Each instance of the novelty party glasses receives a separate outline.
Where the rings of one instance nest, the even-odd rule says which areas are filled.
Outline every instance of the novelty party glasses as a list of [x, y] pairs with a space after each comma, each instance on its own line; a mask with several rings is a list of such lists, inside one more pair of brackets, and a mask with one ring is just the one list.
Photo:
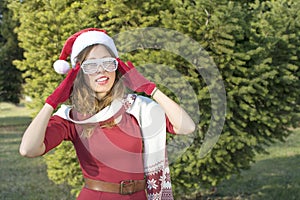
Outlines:
[[109, 72], [117, 71], [116, 70], [118, 66], [118, 63], [116, 59], [114, 58], [103, 58], [101, 59], [91, 59], [84, 61], [81, 65], [81, 67], [84, 73], [87, 74], [94, 74], [98, 72], [99, 72], [100, 68], [99, 70], [100, 66], [106, 71]]

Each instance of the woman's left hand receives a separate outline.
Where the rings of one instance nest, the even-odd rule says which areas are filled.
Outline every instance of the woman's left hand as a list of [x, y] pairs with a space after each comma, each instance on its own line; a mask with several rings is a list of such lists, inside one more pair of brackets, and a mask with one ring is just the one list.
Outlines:
[[124, 84], [130, 89], [136, 92], [143, 92], [148, 95], [150, 96], [155, 88], [156, 86], [156, 84], [148, 80], [141, 74], [137, 71], [133, 64], [129, 61], [128, 61], [126, 65], [123, 61], [118, 58], [117, 57], [118, 64], [119, 68], [118, 66], [119, 71], [123, 74], [124, 80]]
[[195, 129], [195, 124], [191, 118], [186, 111], [182, 108], [175, 102], [158, 89], [154, 90], [156, 87], [155, 83], [151, 82], [148, 80], [138, 72], [131, 62], [127, 62], [126, 64], [118, 58], [117, 59], [119, 66], [118, 68], [125, 78], [124, 83], [127, 87], [137, 92], [144, 92], [148, 95], [152, 95], [152, 97], [164, 110], [169, 120], [173, 126], [173, 129], [176, 134], [187, 134], [192, 133]]

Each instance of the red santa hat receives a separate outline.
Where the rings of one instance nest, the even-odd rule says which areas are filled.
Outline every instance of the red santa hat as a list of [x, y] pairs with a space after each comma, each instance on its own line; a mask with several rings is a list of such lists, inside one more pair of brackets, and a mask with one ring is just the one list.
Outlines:
[[65, 74], [70, 70], [70, 66], [68, 62], [66, 61], [69, 56], [71, 61], [72, 68], [75, 67], [76, 63], [76, 58], [81, 51], [87, 47], [96, 44], [100, 44], [104, 45], [109, 48], [116, 58], [117, 56], [118, 58], [118, 53], [114, 43], [113, 39], [107, 35], [105, 30], [94, 28], [89, 28], [80, 31], [74, 34], [67, 39], [64, 45], [60, 55], [59, 60], [55, 61], [53, 65], [54, 68], [57, 73], [61, 74]]

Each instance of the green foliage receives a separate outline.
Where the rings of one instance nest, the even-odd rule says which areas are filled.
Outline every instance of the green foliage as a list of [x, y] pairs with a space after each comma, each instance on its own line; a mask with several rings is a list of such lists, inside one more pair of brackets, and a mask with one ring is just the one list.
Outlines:
[[21, 95], [21, 91], [22, 87], [21, 85], [23, 81], [21, 75], [21, 71], [16, 68], [12, 63], [14, 59], [22, 59], [22, 49], [18, 48], [17, 34], [12, 34], [13, 30], [17, 25], [17, 21], [12, 19], [12, 13], [7, 7], [7, 2], [8, 1], [4, 0], [0, 2], [0, 61], [0, 102], [4, 101], [9, 102], [15, 103], [15, 104], [19, 103]]
[[[299, 119], [299, 89], [299, 69], [300, 21], [299, 17], [300, 3], [289, 0], [275, 1], [203, 1], [164, 1], [160, 4], [156, 1], [103, 1], [83, 0], [79, 1], [63, 0], [37, 0], [33, 1], [11, 1], [9, 8], [13, 10], [15, 19], [19, 19], [20, 26], [16, 29], [21, 46], [25, 51], [25, 59], [14, 62], [18, 68], [25, 71], [24, 76], [26, 81], [25, 93], [34, 98], [31, 107], [40, 108], [48, 96], [63, 77], [56, 74], [50, 65], [57, 59], [65, 39], [74, 32], [87, 27], [97, 27], [106, 29], [110, 35], [132, 31], [137, 28], [152, 27], [168, 28], [182, 33], [198, 42], [214, 61], [220, 72], [226, 89], [227, 105], [226, 121], [217, 144], [205, 157], [200, 158], [200, 149], [210, 125], [210, 118], [221, 118], [211, 112], [212, 106], [219, 106], [212, 103], [210, 97], [221, 97], [219, 93], [211, 94], [209, 90], [218, 84], [214, 82], [207, 83], [192, 64], [200, 64], [205, 68], [210, 63], [204, 58], [195, 58], [197, 63], [189, 63], [179, 56], [177, 52], [187, 55], [190, 49], [179, 49], [184, 41], [177, 41], [178, 35], [165, 31], [155, 33], [156, 38], [146, 34], [147, 41], [139, 37], [141, 46], [129, 53], [124, 49], [119, 49], [122, 59], [133, 61], [144, 74], [155, 82], [168, 94], [184, 106], [194, 119], [202, 119], [198, 122], [198, 129], [194, 134], [195, 139], [188, 150], [171, 165], [171, 174], [176, 197], [193, 195], [208, 186], [215, 186], [221, 181], [250, 167], [256, 152], [264, 152], [265, 145], [269, 145], [276, 140], [284, 140], [290, 133], [288, 128], [296, 125]], [[68, 144], [63, 144], [47, 158], [49, 177], [59, 183], [65, 180], [78, 191], [81, 186], [80, 170], [77, 165], [73, 165], [76, 156]], [[199, 105], [199, 113], [195, 108], [187, 90], [183, 87], [183, 83], [189, 83], [193, 89]], [[123, 47], [131, 38], [129, 34], [117, 41]], [[173, 88], [177, 89], [187, 98], [177, 99], [172, 91]], [[156, 63], [156, 69], [147, 63]], [[169, 43], [163, 38], [171, 38]], [[196, 55], [191, 53], [190, 58]]]
[[76, 32], [80, 29], [93, 26], [97, 26], [97, 16], [93, 16], [94, 14], [99, 8], [95, 6], [93, 1], [55, 0], [49, 1], [11, 1], [9, 7], [14, 13], [14, 18], [20, 20], [20, 26], [16, 28], [21, 47], [25, 50], [24, 55], [25, 59], [16, 61], [14, 63], [18, 69], [25, 71], [23, 75], [26, 84], [24, 88], [26, 94], [33, 98], [33, 102], [28, 106], [31, 108], [38, 109], [43, 105], [46, 98], [54, 89], [63, 78], [55, 73], [52, 67], [53, 62], [58, 59], [58, 57], [65, 41], [70, 35]]
[[[299, 91], [295, 88], [299, 88], [299, 31], [299, 4], [291, 1], [268, 1], [262, 3], [258, 1], [248, 4], [242, 4], [235, 2], [219, 1], [214, 3], [197, 2], [196, 4], [184, 4], [172, 14], [166, 12], [164, 24], [169, 28], [180, 30], [198, 40], [214, 59], [221, 72], [227, 93], [227, 109], [226, 122], [221, 137], [209, 155], [196, 162], [199, 148], [198, 144], [189, 149], [181, 159], [172, 167], [176, 173], [171, 174], [179, 187], [174, 191], [188, 194], [195, 191], [194, 187], [200, 188], [202, 184], [216, 185], [221, 179], [229, 178], [231, 174], [239, 173], [241, 169], [247, 169], [254, 158], [255, 152], [264, 152], [265, 145], [270, 145], [275, 139], [284, 140], [290, 133], [288, 128], [298, 122], [296, 113], [299, 112]], [[204, 114], [200, 116], [201, 124], [199, 133], [204, 132], [210, 116]], [[205, 19], [207, 25], [196, 29], [190, 27], [197, 24], [204, 24]], [[202, 97], [204, 93], [201, 93], [199, 105], [207, 105]], [[200, 106], [200, 113], [210, 112], [206, 108]], [[207, 18], [209, 13], [211, 17]], [[183, 18], [184, 22], [180, 23]]]
[[78, 195], [80, 190], [83, 186], [84, 181], [81, 173], [80, 172], [80, 168], [78, 164], [77, 157], [75, 151], [71, 142], [65, 142], [60, 145], [56, 148], [55, 152], [51, 153], [51, 152], [46, 155], [45, 154], [45, 159], [47, 166], [48, 170], [47, 171], [49, 179], [53, 181], [57, 184], [59, 184], [66, 183], [72, 187], [71, 194], [75, 196], [77, 196]]

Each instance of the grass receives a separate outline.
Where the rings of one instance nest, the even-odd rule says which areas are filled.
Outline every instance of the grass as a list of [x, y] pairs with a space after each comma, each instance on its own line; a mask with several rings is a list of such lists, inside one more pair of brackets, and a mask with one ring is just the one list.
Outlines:
[[[70, 188], [65, 185], [56, 185], [47, 177], [46, 166], [42, 157], [31, 159], [21, 157], [18, 152], [18, 149], [22, 135], [26, 127], [31, 122], [30, 114], [24, 106], [15, 106], [11, 104], [4, 103], [0, 103], [0, 173], [1, 177], [0, 186], [0, 200], [15, 200], [19, 199], [26, 200], [64, 200], [75, 199], [69, 195]], [[214, 194], [206, 197], [205, 199], [226, 200], [295, 200], [300, 197], [300, 129], [296, 129], [285, 143], [277, 143], [268, 148], [270, 154], [266, 155], [257, 155], [255, 164], [253, 163], [251, 169], [242, 172], [240, 176], [234, 176], [230, 179], [221, 183]]]
[[1, 103], [0, 104], [0, 126], [2, 127], [4, 126], [25, 125], [29, 123], [31, 119], [30, 117], [31, 113], [25, 108], [23, 104], [21, 104], [17, 106], [13, 104], [3, 102]]
[[300, 196], [300, 129], [297, 129], [290, 135], [285, 143], [277, 143], [266, 149], [270, 152], [268, 155], [257, 155], [255, 164], [253, 162], [251, 169], [242, 172], [240, 176], [234, 176], [229, 180], [225, 181], [219, 185], [217, 191], [211, 199], [232, 199], [255, 200], [297, 200]]
[[0, 175], [1, 179], [0, 184], [0, 200], [20, 200], [18, 199], [27, 200], [64, 200], [71, 199], [69, 192], [70, 188], [65, 185], [56, 185], [47, 177], [46, 166], [42, 157], [31, 159], [20, 156], [18, 150], [22, 135], [25, 129], [31, 120], [28, 112], [24, 106], [15, 106], [11, 104], [4, 103], [0, 103]]

